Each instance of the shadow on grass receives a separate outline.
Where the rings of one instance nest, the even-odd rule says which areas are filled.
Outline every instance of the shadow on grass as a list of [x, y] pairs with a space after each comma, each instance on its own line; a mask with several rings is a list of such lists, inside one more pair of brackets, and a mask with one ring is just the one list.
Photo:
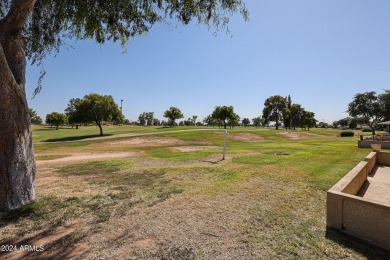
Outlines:
[[0, 227], [4, 226], [11, 222], [17, 222], [18, 220], [23, 218], [34, 217], [35, 214], [37, 214], [36, 205], [37, 205], [34, 201], [34, 203], [27, 205], [24, 206], [18, 209], [1, 212], [0, 213]]
[[74, 141], [83, 140], [91, 138], [102, 137], [112, 136], [114, 134], [104, 134], [103, 136], [99, 135], [94, 135], [76, 136], [60, 138], [50, 139], [42, 140], [42, 142], [46, 142], [48, 143], [53, 142], [57, 142]]
[[222, 159], [214, 160], [199, 160], [202, 162], [213, 164], [217, 164], [224, 161], [224, 159], [220, 158]]
[[390, 251], [381, 248], [368, 242], [342, 232], [327, 227], [326, 232], [326, 238], [331, 240], [339, 244], [344, 247], [349, 248], [360, 254], [364, 256], [368, 259], [389, 259]]
[[[45, 127], [37, 129], [37, 131], [56, 131], [56, 127], [46, 127], [45, 125]], [[72, 129], [74, 128], [68, 127], [59, 127], [58, 130], [65, 129]]]
[[5, 241], [1, 241], [3, 245], [7, 245], [8, 249], [0, 251], [0, 258], [5, 259], [70, 259], [79, 258], [86, 254], [91, 248], [83, 241], [86, 237], [92, 235], [84, 233], [78, 231], [78, 224], [74, 223], [66, 227], [61, 227], [43, 231], [38, 231], [31, 234], [24, 238], [18, 238]]

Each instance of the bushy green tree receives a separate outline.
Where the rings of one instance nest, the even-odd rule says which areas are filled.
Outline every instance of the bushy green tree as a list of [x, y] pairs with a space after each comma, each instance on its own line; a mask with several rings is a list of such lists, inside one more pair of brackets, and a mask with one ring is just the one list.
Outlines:
[[351, 118], [348, 124], [348, 127], [351, 129], [356, 129], [357, 127], [357, 119], [355, 118]]
[[184, 116], [180, 110], [179, 108], [175, 107], [170, 107], [169, 109], [165, 111], [163, 116], [169, 119], [169, 124], [170, 126], [174, 126], [175, 124], [175, 120], [178, 119], [184, 118]]
[[257, 117], [252, 119], [253, 125], [253, 126], [257, 128], [261, 126], [262, 126], [262, 122], [264, 121], [261, 117]]
[[52, 113], [46, 115], [46, 120], [45, 120], [47, 124], [54, 125], [58, 131], [59, 126], [67, 123], [67, 116], [61, 113], [56, 112], [52, 112]]
[[77, 112], [84, 123], [95, 123], [99, 128], [101, 137], [103, 134], [103, 127], [102, 129], [103, 122], [116, 121], [123, 121], [124, 118], [118, 106], [115, 102], [112, 96], [108, 95], [103, 95], [93, 93], [84, 96], [77, 105], [76, 108]]
[[368, 118], [370, 121], [369, 125], [370, 125], [373, 135], [375, 135], [375, 127], [385, 116], [385, 107], [382, 103], [379, 98], [374, 91], [370, 91], [372, 92], [358, 93], [354, 96], [353, 101], [349, 103], [347, 111], [351, 117], [361, 117]]
[[279, 95], [275, 95], [270, 97], [265, 100], [264, 105], [263, 113], [263, 117], [267, 122], [272, 121], [276, 122], [275, 123], [276, 128], [277, 130], [280, 124], [280, 121], [282, 121], [283, 115], [283, 111], [286, 107], [286, 99]]
[[310, 128], [312, 128], [316, 126], [317, 119], [316, 121], [315, 117], [315, 114], [316, 113], [304, 110], [303, 110], [302, 114], [301, 123], [301, 127], [308, 130], [309, 132]]
[[154, 117], [154, 112], [142, 112], [144, 113], [140, 114], [138, 118], [139, 120], [140, 125], [144, 126], [145, 125], [149, 126], [153, 125]]
[[234, 107], [232, 106], [217, 106], [213, 112], [212, 114], [212, 118], [219, 120], [220, 120], [225, 130], [228, 124], [228, 122], [231, 126], [234, 125], [236, 123], [237, 119], [237, 117], [239, 121], [239, 117], [234, 111]]
[[68, 123], [73, 126], [72, 127], [72, 129], [75, 124], [76, 128], [77, 130], [79, 126], [80, 125], [84, 122], [83, 115], [77, 109], [77, 107], [79, 107], [81, 100], [80, 98], [73, 98], [69, 100], [67, 107], [65, 110], [65, 114], [66, 114], [68, 118]]
[[159, 120], [156, 118], [154, 118], [153, 121], [153, 126], [159, 126], [161, 124], [160, 120]]
[[250, 122], [249, 118], [243, 118], [242, 123], [246, 128], [250, 123]]
[[229, 124], [230, 128], [234, 128], [234, 127], [239, 125], [240, 123], [240, 116], [238, 114], [234, 113], [228, 120], [228, 126]]
[[217, 121], [217, 119], [213, 118], [212, 115], [209, 115], [205, 118], [204, 118], [203, 122], [208, 126], [209, 126], [213, 127], [218, 124]]
[[301, 125], [302, 118], [304, 109], [302, 108], [300, 104], [292, 104], [290, 111], [291, 111], [291, 123], [292, 127], [294, 130]]

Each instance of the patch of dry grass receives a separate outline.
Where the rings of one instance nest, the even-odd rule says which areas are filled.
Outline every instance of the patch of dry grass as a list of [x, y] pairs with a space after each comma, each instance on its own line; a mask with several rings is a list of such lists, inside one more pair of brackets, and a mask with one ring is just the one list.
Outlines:
[[[323, 136], [333, 136], [334, 132], [319, 131], [305, 140], [291, 141], [279, 135], [278, 131], [260, 130], [257, 134], [265, 138], [263, 142], [251, 142], [228, 139], [228, 160], [220, 161], [221, 155], [214, 150], [206, 150], [183, 152], [171, 150], [179, 144], [162, 142], [152, 146], [130, 143], [122, 144], [117, 147], [105, 144], [116, 140], [85, 142], [81, 145], [57, 144], [44, 145], [38, 153], [61, 155], [72, 155], [73, 160], [58, 159], [39, 161], [37, 176], [37, 199], [35, 203], [18, 210], [0, 214], [1, 243], [19, 243], [23, 241], [45, 243], [45, 252], [33, 255], [20, 255], [25, 258], [32, 257], [66, 258], [72, 256], [72, 252], [81, 252], [78, 256], [84, 259], [108, 258], [141, 259], [231, 259], [295, 258], [312, 259], [347, 258], [351, 259], [386, 258], [385, 252], [357, 242], [349, 242], [347, 237], [325, 229], [325, 211], [326, 189], [366, 154], [366, 150], [356, 149], [354, 139], [327, 138], [325, 143]], [[211, 133], [188, 133], [176, 134], [181, 147], [192, 147], [202, 141], [220, 148], [224, 139]], [[126, 153], [125, 157], [102, 158], [76, 161], [74, 154], [91, 154]], [[61, 247], [73, 250], [60, 252]], [[285, 156], [276, 156], [281, 152], [289, 154]], [[39, 239], [46, 236], [46, 243]], [[64, 236], [56, 236], [59, 232]]]

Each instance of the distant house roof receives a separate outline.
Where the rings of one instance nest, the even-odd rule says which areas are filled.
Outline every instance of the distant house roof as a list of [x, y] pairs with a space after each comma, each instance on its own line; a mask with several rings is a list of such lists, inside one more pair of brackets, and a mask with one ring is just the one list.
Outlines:
[[390, 121], [384, 121], [386, 122], [377, 123], [380, 125], [390, 125]]

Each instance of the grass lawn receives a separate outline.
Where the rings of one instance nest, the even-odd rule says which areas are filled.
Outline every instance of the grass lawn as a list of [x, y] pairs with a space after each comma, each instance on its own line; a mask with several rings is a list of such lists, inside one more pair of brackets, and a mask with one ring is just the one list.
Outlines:
[[[272, 258], [303, 259], [330, 259], [334, 258], [363, 259], [370, 258], [387, 259], [388, 253], [331, 230], [326, 230], [326, 191], [368, 154], [371, 149], [357, 149], [358, 131], [354, 137], [336, 137], [340, 131], [329, 129], [313, 129], [309, 131], [291, 131], [267, 129], [235, 128], [229, 131], [226, 160], [222, 161], [223, 136], [214, 134], [221, 130], [206, 131], [172, 132], [191, 129], [186, 127], [168, 128], [141, 127], [131, 126], [119, 127], [109, 126], [104, 129], [104, 134], [111, 135], [109, 139], [76, 141], [99, 134], [97, 127], [82, 127], [78, 130], [35, 127], [33, 133], [37, 163], [36, 190], [36, 202], [21, 209], [0, 214], [0, 230], [1, 244], [31, 244], [44, 245], [44, 252], [11, 252], [5, 256], [31, 258], [37, 257], [94, 259], [99, 258], [146, 259], [266, 259]], [[119, 134], [134, 133], [151, 133], [165, 132], [157, 135], [125, 137]], [[62, 140], [75, 142], [57, 142]]]

